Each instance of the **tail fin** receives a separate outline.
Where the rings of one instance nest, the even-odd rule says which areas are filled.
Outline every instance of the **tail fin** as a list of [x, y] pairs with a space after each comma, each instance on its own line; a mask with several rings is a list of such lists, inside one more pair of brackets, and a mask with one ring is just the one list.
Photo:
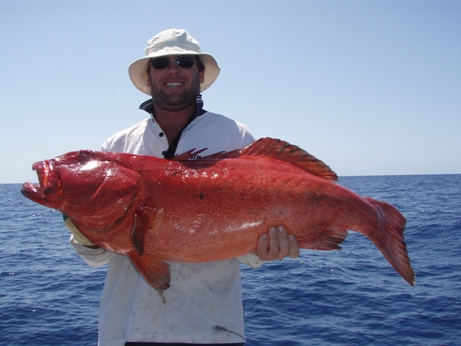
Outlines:
[[373, 232], [368, 236], [372, 241], [380, 250], [392, 266], [410, 285], [414, 286], [415, 282], [415, 273], [411, 267], [406, 245], [403, 234], [406, 222], [406, 220], [402, 214], [394, 207], [387, 203], [370, 198], [365, 198], [368, 202], [376, 207], [380, 224], [380, 228], [379, 232]]

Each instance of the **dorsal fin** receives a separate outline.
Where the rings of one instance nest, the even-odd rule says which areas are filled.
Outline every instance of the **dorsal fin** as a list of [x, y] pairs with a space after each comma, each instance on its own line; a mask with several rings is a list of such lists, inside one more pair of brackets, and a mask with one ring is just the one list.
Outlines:
[[170, 160], [179, 161], [188, 160], [201, 153], [206, 150], [208, 149], [206, 148], [204, 148], [200, 150], [196, 150], [196, 148], [194, 148], [182, 154], [178, 155], [175, 156], [169, 159]]
[[316, 158], [297, 146], [293, 145], [281, 140], [266, 137], [258, 140], [243, 149], [219, 153], [204, 157], [201, 159], [210, 159], [235, 158], [245, 156], [259, 156], [268, 157], [290, 163], [300, 168], [313, 175], [330, 180], [338, 180], [336, 173], [331, 170], [331, 168], [322, 161]]

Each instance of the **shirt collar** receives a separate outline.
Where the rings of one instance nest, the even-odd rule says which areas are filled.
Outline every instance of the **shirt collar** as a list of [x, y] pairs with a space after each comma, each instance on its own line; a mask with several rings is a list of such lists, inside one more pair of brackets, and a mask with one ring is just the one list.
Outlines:
[[[142, 103], [139, 107], [139, 109], [143, 110], [150, 114], [153, 121], [154, 119], [154, 104], [152, 98], [151, 98]], [[206, 112], [207, 111], [203, 109], [203, 103], [202, 96], [203, 95], [199, 94], [196, 99], [196, 116], [200, 116]]]

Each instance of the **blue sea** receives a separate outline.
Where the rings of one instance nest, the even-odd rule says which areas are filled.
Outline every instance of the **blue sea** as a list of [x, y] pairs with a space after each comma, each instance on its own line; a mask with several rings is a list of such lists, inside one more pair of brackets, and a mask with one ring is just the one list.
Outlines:
[[[301, 345], [461, 345], [461, 175], [410, 175], [400, 176], [341, 177], [339, 183], [363, 195], [386, 201], [396, 206], [408, 220], [405, 236], [412, 265], [417, 275], [416, 287], [411, 287], [395, 272], [374, 245], [362, 235], [351, 231], [340, 251], [302, 251], [299, 258], [273, 262], [255, 270], [242, 266], [247, 346], [262, 345], [296, 346]], [[60, 213], [33, 203], [20, 195], [20, 184], [3, 184], [0, 188], [0, 345], [96, 345], [98, 306], [107, 267], [91, 269], [78, 257], [68, 243], [69, 233], [63, 226]]]

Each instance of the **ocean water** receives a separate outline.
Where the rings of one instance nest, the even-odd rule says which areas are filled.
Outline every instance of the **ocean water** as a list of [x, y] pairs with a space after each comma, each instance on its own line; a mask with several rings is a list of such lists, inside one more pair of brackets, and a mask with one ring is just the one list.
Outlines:
[[[413, 268], [417, 275], [416, 287], [411, 287], [393, 270], [376, 247], [364, 236], [352, 231], [339, 251], [302, 251], [299, 258], [273, 262], [255, 270], [242, 266], [247, 346], [263, 345], [461, 345], [461, 175], [417, 175], [402, 176], [341, 177], [339, 183], [363, 195], [386, 201], [396, 206], [407, 219], [405, 237]], [[63, 226], [60, 213], [38, 205], [22, 197], [19, 184], [0, 184], [0, 345], [97, 345], [97, 314], [106, 268], [89, 268], [75, 253], [68, 243], [69, 234]]]

